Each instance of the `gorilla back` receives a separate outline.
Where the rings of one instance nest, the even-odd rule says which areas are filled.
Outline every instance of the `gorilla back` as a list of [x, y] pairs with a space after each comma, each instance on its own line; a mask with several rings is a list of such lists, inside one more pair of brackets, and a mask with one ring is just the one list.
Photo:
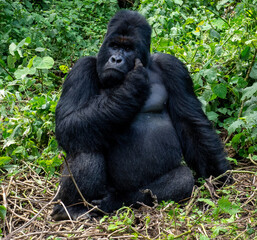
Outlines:
[[[153, 201], [152, 196], [156, 196], [158, 201], [169, 200], [179, 201], [190, 197], [194, 183], [194, 179], [190, 169], [194, 170], [197, 177], [216, 176], [225, 172], [229, 167], [220, 140], [202, 110], [201, 105], [194, 93], [192, 80], [183, 64], [176, 58], [167, 54], [155, 54], [150, 56], [150, 49], [151, 29], [144, 17], [135, 12], [124, 10], [117, 13], [110, 21], [105, 39], [97, 57], [86, 57], [79, 60], [68, 75], [63, 86], [63, 91], [56, 110], [56, 135], [59, 145], [66, 151], [68, 162], [75, 180], [85, 199], [96, 204], [104, 211], [110, 212], [119, 208], [123, 205], [139, 206], [139, 202], [151, 205]], [[61, 200], [65, 204], [70, 216], [74, 219], [88, 210], [84, 205], [65, 167], [60, 182], [60, 190], [56, 198]], [[61, 205], [55, 205], [52, 215], [55, 220], [68, 219], [67, 213]], [[182, 155], [188, 166], [181, 166]]]

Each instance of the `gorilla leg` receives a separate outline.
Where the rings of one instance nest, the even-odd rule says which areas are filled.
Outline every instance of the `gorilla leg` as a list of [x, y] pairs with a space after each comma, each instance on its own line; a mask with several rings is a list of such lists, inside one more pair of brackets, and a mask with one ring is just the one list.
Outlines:
[[177, 202], [186, 198], [190, 197], [193, 189], [194, 183], [194, 178], [191, 171], [188, 167], [184, 166], [180, 166], [180, 167], [174, 169], [168, 173], [164, 175], [144, 188], [146, 189], [150, 189], [151, 190], [153, 194], [157, 196], [158, 201], [163, 201], [172, 200], [176, 202]]
[[127, 206], [132, 205], [135, 207], [141, 206], [136, 203], [141, 202], [151, 206], [153, 202], [152, 194], [148, 191], [143, 191], [149, 189], [155, 195], [156, 195], [159, 202], [162, 201], [172, 200], [177, 202], [191, 196], [194, 184], [194, 179], [191, 171], [188, 167], [184, 166], [179, 166], [166, 174], [157, 179], [151, 183], [145, 186], [140, 190], [135, 192], [125, 193], [127, 192], [122, 192], [110, 194], [101, 201], [100, 208], [107, 212], [111, 212], [123, 206], [123, 204]]
[[[98, 153], [90, 154], [82, 153], [73, 158], [68, 158], [68, 163], [74, 178], [83, 196], [87, 201], [91, 201], [93, 199], [98, 199], [102, 198], [105, 193], [106, 189], [106, 174], [104, 158], [102, 154]], [[68, 171], [67, 166], [65, 166], [60, 183], [60, 191], [54, 200], [61, 200], [66, 207], [71, 217], [71, 218], [75, 219], [87, 210], [83, 204], [83, 202], [72, 180]], [[55, 205], [55, 206], [51, 215], [54, 220], [61, 220], [68, 219], [67, 213], [61, 205]]]

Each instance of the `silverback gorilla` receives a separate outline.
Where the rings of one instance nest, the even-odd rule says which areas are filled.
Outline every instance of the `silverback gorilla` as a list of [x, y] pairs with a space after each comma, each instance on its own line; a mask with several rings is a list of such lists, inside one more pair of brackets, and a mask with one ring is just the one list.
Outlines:
[[[201, 105], [193, 92], [193, 84], [188, 72], [184, 66], [178, 59], [171, 55], [159, 53], [150, 55], [151, 29], [145, 18], [136, 12], [125, 10], [121, 10], [109, 22], [106, 36], [97, 57], [84, 57], [78, 61], [68, 75], [63, 86], [63, 91], [56, 110], [56, 135], [59, 145], [67, 152], [67, 160], [75, 180], [84, 197], [90, 202], [97, 202], [100, 209], [109, 212], [121, 208], [123, 204], [137, 206], [139, 201], [151, 206], [153, 193], [159, 201], [166, 200], [178, 201], [190, 196], [194, 185], [194, 178], [191, 172], [190, 168], [195, 171], [197, 177], [218, 176], [230, 168], [225, 158], [223, 147], [211, 124], [201, 109]], [[60, 190], [56, 198], [62, 201], [73, 219], [87, 211], [70, 177], [66, 166], [60, 182]], [[65, 209], [60, 205], [56, 205], [52, 213], [53, 220], [68, 219]], [[182, 155], [188, 166], [181, 165]]]

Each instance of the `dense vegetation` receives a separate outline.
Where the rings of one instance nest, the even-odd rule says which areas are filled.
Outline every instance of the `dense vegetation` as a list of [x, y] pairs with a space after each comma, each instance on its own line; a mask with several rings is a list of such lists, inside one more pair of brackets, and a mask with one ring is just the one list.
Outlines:
[[[102, 0], [95, 1], [91, 0], [62, 1], [56, 0], [28, 1], [20, 1], [0, 0], [0, 149], [0, 163], [1, 181], [12, 175], [17, 174], [24, 166], [24, 162], [31, 164], [36, 172], [42, 176], [54, 176], [62, 162], [58, 157], [59, 152], [54, 133], [54, 114], [63, 81], [68, 71], [77, 59], [86, 55], [95, 55], [100, 47], [109, 20], [119, 8], [115, 0], [106, 1]], [[151, 0], [142, 0], [133, 6], [146, 17], [153, 28], [151, 52], [165, 52], [175, 55], [186, 64], [193, 78], [196, 92], [208, 117], [216, 127], [230, 152], [229, 159], [235, 166], [245, 159], [257, 164], [257, 11], [257, 0], [236, 1], [232, 0], [213, 1]], [[221, 198], [216, 205], [209, 200], [202, 200], [213, 211], [214, 221], [218, 220], [219, 213], [229, 213], [231, 218], [239, 212], [239, 203], [234, 205], [226, 198]], [[115, 231], [120, 227], [114, 218], [108, 220]], [[4, 218], [6, 211], [5, 207], [0, 205], [0, 217]], [[170, 214], [175, 216], [175, 211], [183, 211], [174, 207]], [[123, 228], [127, 218], [127, 214], [120, 223]], [[213, 231], [214, 236], [225, 230]]]

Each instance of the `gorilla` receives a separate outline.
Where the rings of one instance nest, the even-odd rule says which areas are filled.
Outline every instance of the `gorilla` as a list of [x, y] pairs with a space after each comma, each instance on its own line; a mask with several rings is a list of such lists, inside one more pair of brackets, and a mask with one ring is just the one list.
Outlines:
[[[169, 54], [157, 53], [150, 55], [151, 29], [145, 18], [135, 11], [121, 10], [110, 20], [105, 38], [97, 56], [85, 57], [77, 61], [65, 80], [62, 93], [56, 109], [56, 137], [59, 145], [67, 154], [67, 161], [73, 176], [84, 198], [91, 203], [96, 203], [104, 212], [111, 212], [125, 205], [137, 207], [142, 203], [152, 205], [154, 199], [159, 201], [168, 200], [179, 201], [190, 197], [194, 184], [194, 178], [190, 168], [195, 172], [195, 178], [201, 177], [218, 176], [230, 168], [224, 152], [223, 146], [211, 124], [202, 110], [201, 105], [193, 90], [193, 84], [188, 72], [183, 64], [175, 57]], [[84, 204], [70, 176], [66, 165], [60, 183], [60, 190], [55, 199], [62, 201], [66, 209], [59, 204], [55, 205], [52, 214], [54, 220], [68, 219], [67, 212], [74, 219], [89, 210]], [[187, 164], [182, 164], [182, 158]]]

